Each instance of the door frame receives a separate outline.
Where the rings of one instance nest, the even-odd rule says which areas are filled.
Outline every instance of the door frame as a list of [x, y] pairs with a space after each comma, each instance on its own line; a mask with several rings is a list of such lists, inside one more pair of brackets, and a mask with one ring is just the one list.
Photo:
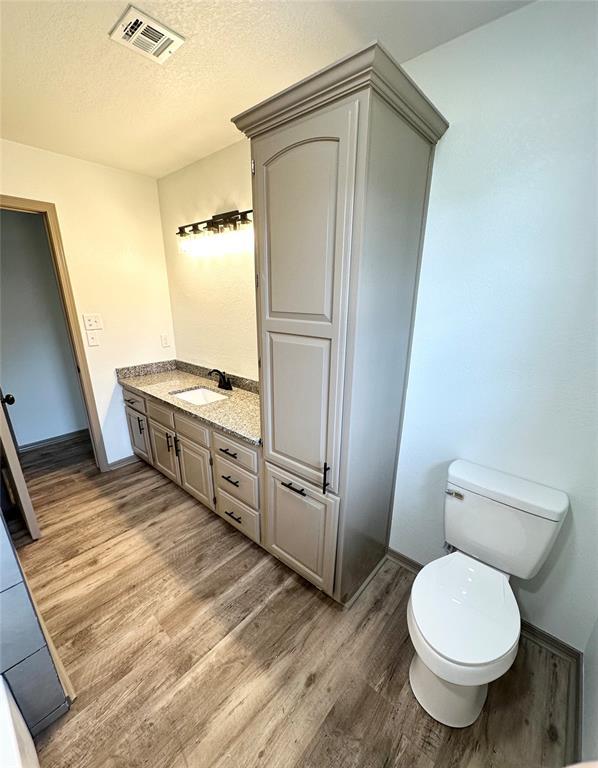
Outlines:
[[47, 233], [49, 247], [61, 302], [66, 322], [67, 332], [78, 374], [79, 383], [87, 416], [90, 435], [96, 463], [101, 472], [110, 470], [108, 462], [101, 429], [79, 322], [61, 236], [56, 208], [53, 203], [11, 196], [1, 194], [0, 199], [0, 209], [42, 215]]

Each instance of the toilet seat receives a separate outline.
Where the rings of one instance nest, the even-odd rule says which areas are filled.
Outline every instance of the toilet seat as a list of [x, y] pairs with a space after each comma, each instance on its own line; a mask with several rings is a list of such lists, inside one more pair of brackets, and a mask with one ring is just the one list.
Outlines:
[[505, 574], [460, 552], [456, 552], [430, 563], [420, 571], [413, 585], [410, 602], [411, 622], [413, 626], [412, 638], [415, 646], [425, 644], [424, 655], [440, 657], [432, 666], [449, 670], [449, 678], [439, 671], [435, 672], [449, 681], [454, 677], [453, 670], [462, 671], [468, 679], [486, 677], [494, 672], [494, 668], [503, 668], [506, 662], [510, 666], [516, 654], [520, 631], [520, 615], [516, 601]]

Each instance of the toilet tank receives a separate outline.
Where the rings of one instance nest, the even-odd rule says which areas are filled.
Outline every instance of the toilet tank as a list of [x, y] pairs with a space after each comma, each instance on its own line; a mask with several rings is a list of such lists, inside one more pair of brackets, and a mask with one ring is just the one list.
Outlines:
[[460, 459], [452, 462], [449, 467], [445, 501], [445, 539], [456, 548], [506, 573], [526, 579], [532, 578], [540, 569], [552, 547], [569, 507], [568, 495], [561, 491]]

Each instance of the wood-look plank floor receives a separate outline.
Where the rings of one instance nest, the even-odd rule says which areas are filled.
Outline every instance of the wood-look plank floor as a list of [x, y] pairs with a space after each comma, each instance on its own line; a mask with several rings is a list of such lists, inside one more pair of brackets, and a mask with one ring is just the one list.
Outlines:
[[482, 717], [470, 728], [454, 731], [435, 722], [418, 705], [409, 689], [408, 669], [412, 654], [405, 613], [413, 575], [389, 559], [351, 609], [346, 612], [148, 466], [138, 463], [101, 475], [94, 466], [88, 444], [80, 440], [24, 455], [24, 469], [44, 538], [18, 550], [42, 612], [78, 694], [71, 711], [37, 739], [42, 768], [248, 768], [358, 768], [526, 768], [562, 766], [568, 761], [567, 720], [571, 696], [568, 661], [524, 639], [514, 668], [492, 686]]

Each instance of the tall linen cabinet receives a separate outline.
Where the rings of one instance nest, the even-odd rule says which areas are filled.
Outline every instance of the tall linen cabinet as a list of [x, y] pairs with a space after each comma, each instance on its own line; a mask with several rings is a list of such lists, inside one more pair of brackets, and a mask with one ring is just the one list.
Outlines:
[[434, 146], [449, 124], [380, 45], [372, 44], [232, 119], [236, 126], [251, 138], [264, 468], [263, 543], [267, 549], [339, 602], [349, 603], [385, 556], [389, 533], [418, 275]]

